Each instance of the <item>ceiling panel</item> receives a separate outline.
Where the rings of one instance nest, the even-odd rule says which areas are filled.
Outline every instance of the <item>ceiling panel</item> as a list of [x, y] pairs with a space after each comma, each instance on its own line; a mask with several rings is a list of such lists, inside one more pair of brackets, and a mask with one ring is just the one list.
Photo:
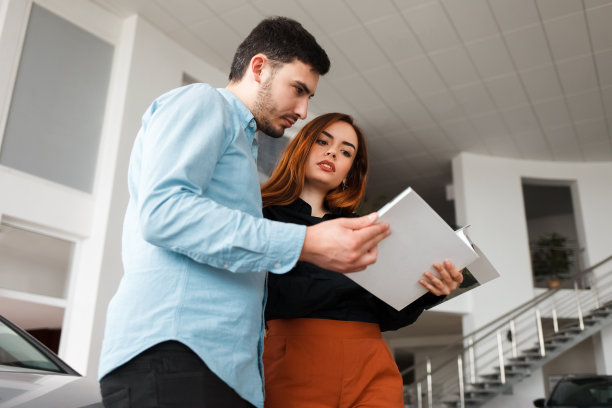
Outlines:
[[568, 102], [572, 118], [575, 122], [579, 122], [592, 119], [596, 119], [605, 116], [601, 102], [601, 96], [598, 90], [590, 91], [584, 93], [571, 95], [567, 97]]
[[456, 99], [461, 105], [465, 113], [470, 117], [493, 111], [495, 108], [493, 101], [488, 90], [484, 84], [479, 82], [479, 83], [454, 88], [452, 91]]
[[536, 4], [541, 16], [543, 20], [548, 20], [579, 12], [582, 13], [582, 6], [581, 2], [574, 0], [539, 0]]
[[506, 0], [489, 0], [489, 3], [492, 9], [496, 19], [502, 31], [512, 31], [520, 28], [539, 24], [540, 20], [535, 2], [531, 0], [514, 0], [510, 1]]
[[539, 134], [540, 130], [540, 126], [536, 117], [530, 105], [525, 105], [503, 111], [502, 114], [508, 127], [510, 132], [514, 134], [518, 134], [528, 132], [534, 132]]
[[[448, 19], [444, 10], [438, 2], [432, 2], [425, 5], [402, 13], [422, 46], [426, 51], [430, 52], [442, 49], [454, 47], [460, 44], [460, 40], [453, 26]], [[430, 24], [431, 21], [437, 21], [435, 25]]]
[[485, 142], [487, 149], [491, 155], [496, 156], [515, 158], [523, 157], [515, 141], [510, 137], [492, 137], [486, 139]]
[[408, 59], [414, 58], [423, 54], [424, 52], [421, 46], [401, 15], [392, 15], [373, 21], [366, 22], [366, 27], [374, 37], [379, 47], [391, 62], [399, 62]]
[[519, 105], [522, 105], [528, 102], [527, 96], [523, 90], [522, 84], [519, 78], [516, 74], [512, 74], [505, 76], [487, 80], [485, 83], [498, 109], [505, 109]]
[[561, 126], [571, 125], [572, 121], [564, 98], [558, 98], [544, 101], [534, 104], [534, 108], [540, 124], [544, 129], [551, 128], [555, 128]]
[[543, 28], [537, 25], [510, 32], [504, 34], [505, 40], [513, 60], [519, 70], [525, 70], [541, 66], [552, 64], [551, 54]]
[[543, 101], [555, 98], [561, 98], [563, 94], [559, 77], [555, 66], [549, 65], [529, 70], [520, 72], [520, 76], [530, 99], [533, 102]]
[[283, 15], [297, 19], [313, 33], [333, 61], [330, 73], [321, 79], [315, 96], [310, 105], [311, 117], [331, 110], [350, 113], [367, 132], [374, 181], [368, 185], [369, 194], [392, 194], [409, 185], [418, 187], [425, 198], [447, 208], [444, 198], [445, 184], [451, 181], [449, 158], [461, 151], [538, 160], [610, 160], [612, 135], [612, 0], [210, 0], [180, 0], [169, 2], [162, 0], [88, 0], [125, 18], [135, 11], [193, 53], [223, 71], [227, 71], [236, 46], [262, 16]]
[[583, 146], [584, 154], [585, 159], [592, 161], [608, 161], [612, 160], [612, 144], [609, 140], [604, 142], [595, 144], [587, 144]]
[[148, 20], [159, 29], [167, 33], [176, 31], [184, 28], [184, 22], [181, 21], [173, 17], [166, 9], [166, 8], [154, 1], [150, 1], [144, 6], [143, 11], [146, 15]]
[[[252, 28], [256, 24], [265, 17], [258, 9], [250, 4], [245, 4], [220, 14], [220, 18], [229, 26], [233, 28], [234, 32], [238, 35], [238, 41], [234, 48], [236, 48], [243, 38], [248, 35]], [[230, 52], [232, 59], [233, 57], [233, 52]]]
[[454, 120], [464, 116], [463, 109], [455, 101], [452, 95], [449, 91], [443, 91], [438, 93], [425, 96], [421, 99], [423, 103], [432, 114], [433, 118], [438, 122]]
[[351, 28], [362, 27], [361, 23], [344, 1], [312, 0], [296, 0], [301, 4], [304, 11], [312, 17], [312, 18], [328, 36], [332, 36], [336, 33], [345, 31]]
[[391, 109], [395, 112], [402, 118], [405, 125], [412, 129], [417, 128], [435, 126], [435, 122], [426, 108], [418, 98], [408, 97], [406, 99], [395, 104], [391, 105]]
[[371, 36], [363, 26], [355, 27], [336, 33], [333, 37], [333, 41], [349, 61], [360, 70], [368, 70], [388, 63], [387, 59], [375, 42], [372, 40]]
[[522, 153], [522, 157], [529, 159], [540, 160], [544, 157], [550, 160], [554, 158], [548, 144], [544, 137], [536, 131], [527, 131], [515, 134], [513, 136], [518, 148]]
[[563, 88], [565, 92], [570, 94], [582, 92], [586, 90], [595, 89], [599, 87], [592, 54], [587, 56], [571, 60], [568, 60], [557, 63], [557, 67]]
[[465, 44], [477, 70], [482, 78], [486, 79], [508, 74], [514, 72], [513, 62], [505, 44], [504, 39], [500, 36], [495, 36]]
[[487, 114], [473, 117], [471, 121], [480, 134], [482, 139], [485, 140], [496, 138], [508, 137], [510, 134], [508, 128], [503, 119], [498, 112], [494, 112]]
[[579, 122], [575, 124], [575, 129], [581, 143], [585, 145], [600, 144], [610, 140], [607, 133], [607, 125], [605, 119], [600, 118], [589, 121]]
[[472, 62], [470, 57], [465, 48], [461, 46], [448, 49], [430, 54], [431, 59], [447, 86], [451, 88], [479, 81], [480, 78]]
[[545, 134], [551, 148], [552, 153], [555, 160], [570, 161], [579, 161], [583, 160], [583, 153], [577, 139], [576, 134], [572, 125], [568, 125], [552, 129], [546, 129]]
[[560, 60], [577, 57], [591, 54], [591, 48], [584, 14], [581, 10], [580, 12], [561, 18], [545, 22], [544, 26], [548, 41], [554, 58]]
[[[442, 0], [442, 3], [459, 36], [464, 42], [468, 42], [482, 38], [491, 36], [499, 33], [499, 28], [487, 4], [487, 0], [472, 0], [466, 1], [446, 0]], [[478, 24], [473, 23], [477, 20]]]
[[384, 65], [364, 72], [364, 79], [376, 90], [377, 94], [382, 96], [387, 105], [391, 105], [399, 103], [409, 97], [414, 97], [412, 90], [399, 73], [396, 67], [392, 65]]
[[596, 53], [595, 56], [596, 66], [598, 78], [601, 87], [607, 87], [612, 86], [612, 50], [608, 50], [600, 53]]
[[397, 8], [391, 0], [379, 0], [375, 1], [367, 0], [350, 0], [347, 5], [357, 17], [362, 22], [367, 24], [370, 21], [379, 19], [383, 17], [395, 14], [397, 12]]
[[[172, 16], [175, 20], [180, 21], [182, 26], [189, 26], [205, 20], [207, 20], [216, 16], [214, 12], [210, 8], [210, 7], [196, 0], [173, 0], [172, 3], [158, 0], [153, 1], [159, 5], [159, 7], [165, 10], [166, 14]], [[210, 4], [214, 4], [216, 2], [210, 2]]]
[[612, 30], [610, 22], [612, 21], [612, 2], [608, 0], [609, 1], [602, 1], [602, 6], [586, 10], [591, 39], [593, 47], [596, 52], [606, 50], [612, 48]]
[[[362, 117], [367, 118], [367, 130], [367, 134], [377, 138], [380, 137], [384, 137], [404, 127], [399, 117], [385, 105], [379, 105], [381, 106], [369, 108], [366, 112], [362, 113]], [[366, 129], [364, 123], [364, 131]]]
[[427, 95], [439, 92], [445, 90], [447, 87], [428, 57], [424, 56], [397, 63], [397, 66], [402, 76], [408, 83], [416, 94], [419, 96]]

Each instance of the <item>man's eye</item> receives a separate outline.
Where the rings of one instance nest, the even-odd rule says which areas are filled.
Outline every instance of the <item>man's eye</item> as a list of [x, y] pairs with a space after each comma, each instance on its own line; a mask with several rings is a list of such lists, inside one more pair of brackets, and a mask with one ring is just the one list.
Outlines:
[[296, 93], [297, 95], [301, 95], [305, 93], [303, 92], [305, 92], [303, 88], [300, 87], [296, 87]]

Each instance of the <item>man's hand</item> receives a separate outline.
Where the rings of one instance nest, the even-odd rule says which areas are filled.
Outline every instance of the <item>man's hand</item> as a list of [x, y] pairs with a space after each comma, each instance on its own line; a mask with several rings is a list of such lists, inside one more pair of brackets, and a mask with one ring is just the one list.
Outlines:
[[379, 242], [390, 234], [389, 224], [385, 223], [376, 224], [377, 214], [373, 213], [369, 215], [357, 218], [339, 218], [307, 227], [305, 240], [299, 260], [315, 264], [325, 269], [343, 273], [354, 272], [364, 270], [367, 266], [377, 261], [377, 246]]
[[439, 296], [444, 295], [448, 295], [462, 283], [463, 279], [462, 270], [457, 270], [452, 262], [447, 260], [442, 264], [437, 263], [433, 265], [438, 273], [438, 276], [429, 271], [425, 272], [422, 279], [419, 280], [419, 283], [433, 294]]

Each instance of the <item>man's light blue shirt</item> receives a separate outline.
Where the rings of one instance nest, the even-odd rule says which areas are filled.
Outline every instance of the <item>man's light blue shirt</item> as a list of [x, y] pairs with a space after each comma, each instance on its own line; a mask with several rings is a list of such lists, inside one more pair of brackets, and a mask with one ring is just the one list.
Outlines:
[[118, 289], [109, 306], [99, 371], [100, 378], [148, 348], [163, 341], [176, 340], [185, 344], [200, 356], [209, 368], [247, 400], [259, 408], [263, 406], [263, 369], [261, 363], [266, 272], [283, 273], [289, 271], [297, 262], [305, 237], [305, 227], [262, 219], [260, 192], [256, 162], [255, 120], [247, 107], [227, 89], [216, 89], [204, 84], [194, 84], [171, 91], [156, 99], [144, 115], [131, 155], [128, 179], [130, 199], [124, 221], [123, 242], [124, 273]]

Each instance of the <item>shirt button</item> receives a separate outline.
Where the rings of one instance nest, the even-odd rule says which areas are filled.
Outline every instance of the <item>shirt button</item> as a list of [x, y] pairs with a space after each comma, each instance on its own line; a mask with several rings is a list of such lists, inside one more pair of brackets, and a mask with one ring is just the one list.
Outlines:
[[226, 263], [222, 266], [226, 269], [229, 269], [229, 264]]
[[274, 265], [274, 268], [278, 268], [277, 269], [281, 267], [281, 263], [280, 262], [276, 262]]
[[250, 128], [254, 128], [255, 127], [255, 123], [251, 122], [249, 125]]

